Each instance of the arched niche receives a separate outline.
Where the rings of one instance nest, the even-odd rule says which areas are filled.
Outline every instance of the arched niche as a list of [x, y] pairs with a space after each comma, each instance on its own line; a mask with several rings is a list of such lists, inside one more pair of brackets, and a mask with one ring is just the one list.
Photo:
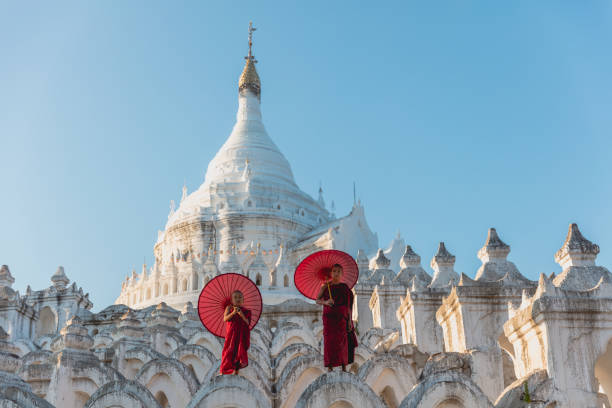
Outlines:
[[595, 363], [594, 372], [595, 376], [599, 382], [601, 390], [607, 397], [611, 404], [612, 402], [612, 337], [608, 342], [606, 350], [597, 358]]
[[154, 395], [162, 390], [168, 399], [170, 406], [175, 407], [184, 406], [188, 403], [199, 387], [199, 383], [194, 373], [186, 365], [175, 359], [166, 358], [152, 360], [146, 363], [139, 371], [135, 378], [140, 383], [147, 387]]
[[449, 371], [442, 372], [429, 376], [413, 388], [406, 398], [400, 403], [399, 408], [493, 408], [493, 405], [479, 387], [468, 377], [459, 373]]
[[165, 408], [169, 407], [169, 403], [168, 399], [166, 395], [163, 391], [159, 390], [155, 395], [155, 398], [158, 402], [161, 407], [161, 408]]
[[169, 357], [176, 359], [191, 368], [199, 381], [202, 382], [204, 378], [216, 361], [217, 360], [213, 353], [204, 347], [196, 344], [186, 344], [177, 348]]
[[380, 396], [383, 400], [387, 406], [389, 408], [397, 408], [399, 404], [399, 402], [396, 393], [392, 387], [390, 386], [386, 386], [380, 391]]
[[386, 408], [384, 403], [381, 398], [377, 396], [369, 386], [358, 379], [354, 375], [343, 372], [329, 372], [320, 376], [308, 386], [297, 401], [296, 408], [312, 408], [336, 406], [345, 407], [349, 406], [364, 408]]
[[128, 380], [121, 380], [119, 381], [113, 381], [106, 384], [99, 389], [92, 395], [84, 406], [84, 408], [106, 408], [110, 407], [115, 408], [162, 408], [151, 392], [142, 385], [134, 381]]
[[228, 407], [228, 401], [231, 401], [231, 407], [240, 408], [267, 408], [272, 406], [271, 400], [265, 396], [263, 392], [252, 383], [240, 375], [225, 375], [223, 376], [215, 376], [204, 386], [200, 388], [186, 408]]
[[36, 327], [37, 336], [40, 336], [48, 334], [55, 334], [57, 330], [58, 323], [56, 314], [51, 307], [45, 306], [40, 310]]

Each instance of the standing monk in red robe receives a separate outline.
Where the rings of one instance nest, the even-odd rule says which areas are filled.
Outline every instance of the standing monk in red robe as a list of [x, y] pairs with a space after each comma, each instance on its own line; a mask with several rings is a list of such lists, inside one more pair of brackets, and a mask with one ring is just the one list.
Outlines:
[[333, 367], [342, 366], [342, 371], [346, 371], [346, 365], [351, 364], [354, 359], [354, 349], [357, 345], [352, 319], [353, 294], [348, 286], [340, 281], [343, 273], [342, 266], [338, 264], [334, 264], [331, 269], [331, 278], [329, 282], [323, 284], [316, 300], [317, 304], [323, 305], [323, 320], [324, 358], [324, 365], [332, 372]]
[[250, 326], [251, 313], [248, 309], [241, 307], [243, 303], [243, 294], [239, 291], [234, 291], [231, 295], [231, 304], [226, 307], [224, 314], [224, 320], [226, 323], [226, 334], [222, 354], [220, 370], [221, 374], [238, 374], [240, 369], [248, 366], [248, 356], [247, 352], [250, 346]]

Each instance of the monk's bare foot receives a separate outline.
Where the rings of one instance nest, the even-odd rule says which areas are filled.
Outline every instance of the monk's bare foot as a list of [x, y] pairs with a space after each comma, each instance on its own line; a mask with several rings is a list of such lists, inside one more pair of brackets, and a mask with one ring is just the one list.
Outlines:
[[330, 367], [328, 367], [328, 371], [331, 372], [333, 371], [333, 369], [330, 365]]
[[342, 371], [345, 372], [346, 372], [346, 366], [344, 365], [342, 365]]
[[238, 375], [239, 373], [239, 369], [235, 369], [237, 370], [234, 370], [234, 375]]

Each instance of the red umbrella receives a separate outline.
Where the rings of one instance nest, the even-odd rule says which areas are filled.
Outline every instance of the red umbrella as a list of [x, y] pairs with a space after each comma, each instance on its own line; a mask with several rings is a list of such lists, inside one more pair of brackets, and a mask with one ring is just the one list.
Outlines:
[[243, 306], [251, 311], [250, 330], [258, 323], [262, 310], [262, 297], [260, 292], [254, 282], [244, 275], [233, 273], [224, 273], [209, 281], [202, 290], [198, 302], [198, 311], [199, 317], [203, 325], [213, 334], [220, 337], [225, 337], [226, 331], [226, 325], [223, 319], [225, 309], [231, 302], [231, 296], [232, 292], [239, 290], [244, 296]]
[[358, 267], [354, 259], [348, 254], [342, 251], [336, 250], [323, 250], [314, 253], [305, 258], [297, 267], [294, 276], [294, 281], [297, 288], [305, 297], [312, 299], [316, 299], [322, 284], [329, 280], [332, 266], [337, 263], [341, 265], [343, 269], [343, 275], [341, 281], [352, 288], [357, 281], [359, 273]]

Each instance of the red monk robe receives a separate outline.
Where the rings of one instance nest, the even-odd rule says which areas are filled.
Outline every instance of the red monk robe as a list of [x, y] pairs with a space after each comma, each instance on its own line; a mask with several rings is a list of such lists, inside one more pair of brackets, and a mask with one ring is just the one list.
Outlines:
[[[330, 289], [334, 304], [331, 306], [323, 305], [323, 312], [324, 363], [324, 367], [330, 367], [345, 366], [354, 362], [354, 348], [357, 347], [357, 341], [354, 333], [352, 319], [353, 293], [345, 283], [334, 284], [330, 283]], [[329, 299], [329, 291], [325, 288], [322, 298], [324, 300]]]
[[[232, 374], [234, 370], [243, 368], [248, 365], [248, 356], [247, 352], [250, 346], [250, 335], [249, 324], [244, 321], [237, 313], [231, 319], [226, 322], [226, 333], [225, 340], [222, 352], [222, 356], [220, 370], [221, 374]], [[246, 319], [250, 322], [251, 316], [251, 311], [241, 306], [241, 310]]]

